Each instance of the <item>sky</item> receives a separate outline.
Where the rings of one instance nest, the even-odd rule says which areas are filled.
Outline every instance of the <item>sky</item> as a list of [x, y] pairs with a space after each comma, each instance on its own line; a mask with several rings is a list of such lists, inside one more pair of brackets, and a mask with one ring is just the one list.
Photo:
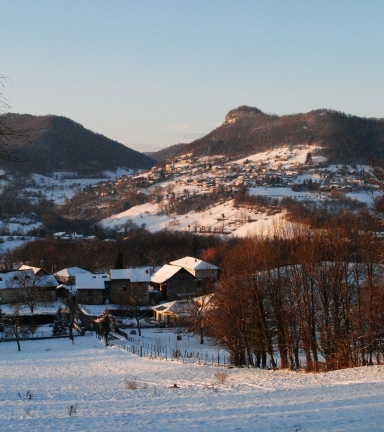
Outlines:
[[365, 117], [384, 118], [384, 0], [372, 0], [154, 0], [0, 0], [0, 74], [8, 77], [6, 86], [0, 90], [11, 103], [13, 112], [40, 115], [54, 114], [68, 117], [90, 129], [139, 151], [155, 151], [173, 144], [192, 141], [207, 134], [223, 122], [228, 111], [242, 105], [257, 107], [267, 113], [282, 115], [327, 108]]

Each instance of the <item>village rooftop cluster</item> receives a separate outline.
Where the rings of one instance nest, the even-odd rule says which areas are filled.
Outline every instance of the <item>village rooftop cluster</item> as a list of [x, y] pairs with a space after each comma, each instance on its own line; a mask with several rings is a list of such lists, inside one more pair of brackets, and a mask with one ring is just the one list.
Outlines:
[[[149, 311], [152, 306], [178, 301], [183, 299], [197, 297], [201, 294], [203, 284], [207, 282], [215, 282], [218, 278], [218, 267], [196, 258], [190, 257], [185, 257], [158, 268], [154, 267], [145, 267], [122, 269], [112, 269], [106, 273], [94, 274], [88, 271], [77, 267], [67, 268], [51, 274], [43, 269], [24, 265], [13, 271], [4, 271], [0, 273], [0, 305], [8, 309], [15, 305], [29, 306], [29, 310], [25, 314], [37, 312], [42, 305], [61, 301], [65, 303], [69, 300], [73, 304], [81, 305], [85, 311], [88, 306], [103, 305], [103, 309], [115, 309], [133, 307]], [[166, 310], [169, 306], [165, 305], [154, 313], [155, 320], [170, 324], [178, 320], [176, 315]]]

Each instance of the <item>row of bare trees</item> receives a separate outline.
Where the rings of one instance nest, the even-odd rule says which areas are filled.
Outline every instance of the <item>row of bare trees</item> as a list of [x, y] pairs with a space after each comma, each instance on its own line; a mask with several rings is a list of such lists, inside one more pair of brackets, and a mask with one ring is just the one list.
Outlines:
[[308, 371], [329, 370], [381, 362], [384, 354], [384, 267], [380, 263], [381, 240], [373, 234], [363, 234], [349, 228], [345, 230], [329, 228], [318, 232], [296, 233], [287, 239], [249, 239], [231, 250], [226, 258], [220, 287], [210, 311], [210, 332], [231, 354], [233, 363], [237, 365], [275, 366], [279, 363], [284, 368], [299, 369], [303, 363]]

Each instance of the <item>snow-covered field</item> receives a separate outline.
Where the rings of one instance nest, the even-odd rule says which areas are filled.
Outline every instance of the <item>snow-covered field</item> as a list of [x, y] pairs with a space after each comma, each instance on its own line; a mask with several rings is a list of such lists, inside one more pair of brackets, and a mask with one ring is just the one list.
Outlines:
[[[63, 304], [60, 300], [56, 300], [58, 301], [51, 302], [45, 305], [38, 303], [34, 306], [34, 313], [42, 315], [50, 314], [55, 315], [59, 307], [63, 308]], [[14, 309], [12, 304], [2, 304], [1, 307], [3, 314], [14, 314]], [[28, 306], [24, 305], [19, 305], [19, 315], [32, 315]]]
[[22, 239], [18, 236], [13, 237], [7, 236], [0, 236], [2, 240], [0, 244], [0, 255], [18, 247], [24, 244], [29, 241], [32, 241], [36, 239], [35, 237], [23, 237]]
[[176, 215], [172, 216], [158, 215], [158, 205], [149, 203], [136, 206], [124, 212], [112, 216], [101, 221], [102, 225], [107, 228], [115, 228], [122, 227], [129, 219], [141, 227], [144, 223], [150, 232], [156, 232], [164, 229], [179, 230], [194, 232], [195, 226], [198, 226], [197, 230], [199, 231], [200, 227], [211, 227], [213, 233], [215, 228], [221, 230], [223, 223], [222, 216], [224, 213], [224, 230], [231, 235], [244, 236], [251, 234], [266, 234], [271, 232], [276, 224], [281, 222], [284, 217], [283, 213], [273, 215], [243, 208], [238, 209], [233, 206], [233, 201], [229, 201], [223, 204], [219, 204], [202, 212], [190, 212], [186, 215]]
[[[364, 367], [321, 374], [310, 374], [281, 371], [267, 371], [248, 369], [229, 369], [140, 358], [114, 347], [106, 348], [93, 336], [77, 337], [73, 346], [68, 339], [33, 341], [22, 341], [22, 351], [17, 353], [15, 342], [3, 343], [0, 347], [0, 430], [9, 431], [57, 430], [62, 431], [139, 431], [160, 430], [164, 431], [205, 430], [282, 431], [379, 430], [384, 428], [382, 419], [384, 406], [384, 366]], [[228, 379], [223, 385], [218, 385], [215, 373], [228, 371]], [[138, 384], [137, 390], [126, 389], [125, 378]], [[70, 417], [67, 408], [76, 404], [76, 412]], [[32, 399], [28, 399], [27, 391], [34, 393]], [[169, 388], [175, 383], [181, 388]]]

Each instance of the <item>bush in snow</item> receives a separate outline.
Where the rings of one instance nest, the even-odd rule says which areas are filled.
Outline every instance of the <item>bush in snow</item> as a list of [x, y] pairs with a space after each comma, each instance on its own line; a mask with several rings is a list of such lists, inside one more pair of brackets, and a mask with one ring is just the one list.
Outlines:
[[125, 385], [127, 389], [132, 390], [136, 390], [138, 388], [138, 384], [137, 382], [133, 380], [125, 379]]
[[76, 404], [72, 404], [67, 408], [67, 412], [69, 416], [74, 416], [72, 415], [76, 414], [77, 408], [77, 404], [75, 403]]
[[215, 374], [215, 377], [219, 384], [224, 384], [227, 380], [229, 376], [230, 375], [226, 372], [219, 372]]

